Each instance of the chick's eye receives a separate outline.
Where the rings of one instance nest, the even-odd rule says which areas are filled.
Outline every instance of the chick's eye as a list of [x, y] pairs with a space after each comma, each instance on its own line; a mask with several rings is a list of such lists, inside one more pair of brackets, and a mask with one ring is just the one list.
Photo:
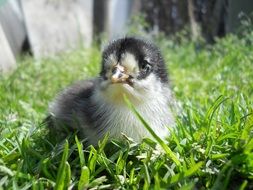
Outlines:
[[143, 63], [141, 68], [143, 72], [147, 73], [151, 71], [152, 67], [148, 62], [145, 62]]

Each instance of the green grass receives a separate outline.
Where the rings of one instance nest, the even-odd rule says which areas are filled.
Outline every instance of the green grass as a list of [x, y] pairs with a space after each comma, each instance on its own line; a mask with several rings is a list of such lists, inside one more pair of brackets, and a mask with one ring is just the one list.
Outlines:
[[[177, 130], [173, 132], [166, 143], [154, 135], [156, 142], [150, 139], [144, 139], [142, 144], [136, 144], [126, 137], [125, 143], [114, 142], [106, 146], [106, 137], [97, 148], [92, 147], [84, 148], [79, 138], [72, 136], [62, 142], [56, 142], [55, 138], [47, 134], [47, 129], [41, 123], [47, 112], [47, 107], [50, 102], [59, 91], [76, 80], [96, 76], [99, 71], [100, 53], [97, 47], [86, 50], [80, 50], [37, 62], [31, 58], [26, 58], [20, 61], [18, 68], [10, 75], [1, 76], [0, 87], [0, 189], [74, 189], [217, 189], [253, 189], [253, 183], [253, 43], [253, 34], [249, 33], [241, 39], [232, 35], [217, 41], [216, 45], [210, 46], [201, 44], [197, 46], [191, 42], [184, 40], [178, 45], [172, 41], [164, 38], [158, 41], [168, 65], [172, 87], [181, 109], [177, 110]], [[150, 129], [148, 124], [129, 103], [130, 107], [141, 120], [146, 128]], [[161, 146], [157, 147], [157, 141]]]

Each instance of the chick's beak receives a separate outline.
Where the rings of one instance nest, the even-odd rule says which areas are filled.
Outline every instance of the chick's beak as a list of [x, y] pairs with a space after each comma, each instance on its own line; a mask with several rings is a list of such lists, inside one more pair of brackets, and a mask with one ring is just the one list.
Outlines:
[[117, 65], [113, 67], [112, 71], [111, 80], [112, 83], [126, 83], [129, 78], [129, 76], [130, 75], [126, 74], [125, 68], [122, 66], [118, 64]]

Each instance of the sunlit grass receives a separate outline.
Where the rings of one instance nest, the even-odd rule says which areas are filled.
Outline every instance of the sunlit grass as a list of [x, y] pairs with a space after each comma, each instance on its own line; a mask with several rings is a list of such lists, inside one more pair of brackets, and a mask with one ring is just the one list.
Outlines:
[[[106, 145], [106, 137], [97, 148], [91, 147], [85, 149], [80, 139], [73, 135], [62, 142], [56, 142], [54, 137], [47, 135], [47, 129], [41, 124], [47, 113], [48, 104], [59, 91], [76, 80], [96, 76], [99, 72], [100, 53], [97, 48], [77, 51], [42, 60], [38, 62], [30, 58], [26, 58], [20, 61], [18, 69], [11, 74], [1, 77], [0, 88], [0, 189], [65, 189], [69, 188], [76, 189], [206, 189], [253, 189], [253, 183], [253, 75], [253, 50], [252, 33], [241, 40], [233, 35], [219, 41], [214, 46], [197, 45], [185, 40], [180, 46], [167, 39], [157, 42], [161, 48], [168, 66], [173, 91], [180, 105], [180, 109], [175, 111], [177, 115], [177, 131], [172, 131], [168, 141], [164, 142], [154, 136], [157, 141], [149, 139], [144, 139], [142, 144], [137, 144], [126, 138], [125, 143], [115, 142]], [[145, 120], [142, 120], [144, 127], [149, 127]], [[132, 108], [138, 118], [143, 118]]]

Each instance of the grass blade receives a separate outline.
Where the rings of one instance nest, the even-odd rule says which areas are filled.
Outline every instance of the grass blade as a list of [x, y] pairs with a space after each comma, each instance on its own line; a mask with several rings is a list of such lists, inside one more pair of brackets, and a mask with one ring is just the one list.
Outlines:
[[128, 99], [125, 95], [124, 98], [124, 99], [128, 106], [134, 113], [144, 126], [149, 132], [152, 136], [160, 145], [164, 150], [166, 154], [170, 157], [177, 166], [181, 166], [181, 164], [179, 160], [176, 156], [167, 145], [152, 129], [149, 125], [139, 113]]
[[78, 190], [83, 190], [88, 183], [89, 183], [90, 177], [90, 172], [88, 167], [86, 166], [84, 166], [82, 167], [81, 176], [78, 183]]
[[55, 188], [57, 190], [61, 190], [65, 189], [65, 188], [67, 185], [65, 180], [68, 174], [67, 173], [67, 163], [66, 165], [67, 161], [69, 152], [69, 145], [67, 140], [64, 147], [64, 149], [63, 154], [59, 169], [57, 175], [56, 183]]
[[181, 181], [183, 179], [192, 175], [200, 169], [203, 164], [203, 162], [197, 162], [199, 163], [195, 164], [189, 169], [173, 176], [171, 177], [170, 182], [171, 184]]
[[82, 168], [85, 164], [85, 160], [83, 150], [83, 144], [79, 141], [77, 136], [75, 136], [75, 140], [77, 147], [80, 161], [80, 165]]

